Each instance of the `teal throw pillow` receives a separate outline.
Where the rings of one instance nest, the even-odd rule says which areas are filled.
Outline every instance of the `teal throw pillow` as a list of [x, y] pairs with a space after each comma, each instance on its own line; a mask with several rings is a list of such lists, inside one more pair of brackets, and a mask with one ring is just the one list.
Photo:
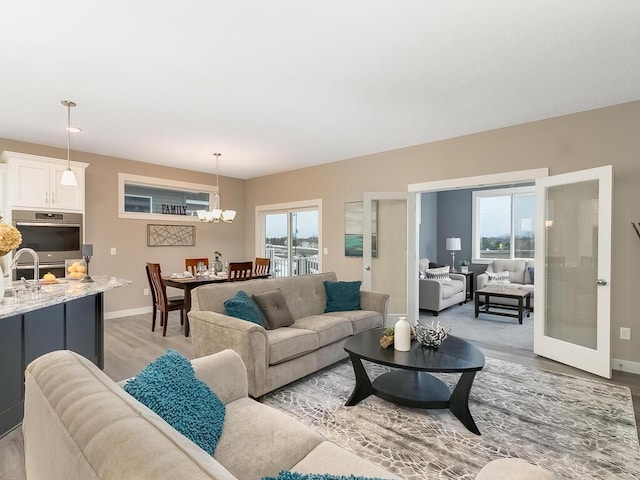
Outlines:
[[325, 290], [327, 298], [326, 302], [325, 313], [341, 311], [361, 310], [360, 293], [361, 281], [349, 281], [351, 282], [339, 281], [335, 282], [329, 281], [324, 281]]
[[126, 382], [124, 390], [157, 414], [173, 427], [212, 456], [222, 432], [225, 413], [225, 406], [211, 389], [203, 382], [196, 378], [191, 362], [175, 350], [168, 350], [133, 378]]
[[350, 475], [348, 476], [328, 474], [306, 474], [288, 471], [280, 471], [276, 477], [268, 476], [263, 478], [262, 480], [383, 480], [377, 477], [367, 477]]
[[229, 299], [224, 302], [225, 312], [226, 315], [252, 322], [266, 328], [267, 324], [263, 313], [255, 301], [245, 291], [239, 290], [235, 296]]

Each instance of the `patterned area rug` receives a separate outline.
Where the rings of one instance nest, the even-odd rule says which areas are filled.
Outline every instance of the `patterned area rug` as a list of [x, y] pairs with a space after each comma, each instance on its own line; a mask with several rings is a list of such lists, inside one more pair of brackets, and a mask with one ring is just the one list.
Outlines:
[[[339, 445], [407, 479], [473, 479], [481, 468], [491, 460], [504, 457], [518, 457], [553, 471], [558, 479], [640, 479], [640, 456], [631, 396], [628, 388], [545, 371], [497, 359], [487, 358], [485, 368], [477, 374], [470, 396], [470, 409], [482, 435], [477, 436], [468, 431], [448, 410], [424, 410], [402, 407], [372, 396], [352, 407], [343, 406], [355, 385], [352, 368], [348, 359], [264, 396], [264, 403], [289, 413]], [[364, 362], [371, 379], [390, 369], [383, 366]], [[451, 387], [457, 382], [458, 374], [438, 374], [440, 378]]]

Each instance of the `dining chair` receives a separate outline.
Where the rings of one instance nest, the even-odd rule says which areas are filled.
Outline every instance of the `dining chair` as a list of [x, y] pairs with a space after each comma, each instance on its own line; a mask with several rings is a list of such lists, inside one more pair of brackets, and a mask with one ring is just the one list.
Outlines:
[[265, 276], [269, 275], [270, 269], [270, 258], [264, 258], [256, 257], [254, 263], [253, 276]]
[[228, 265], [228, 281], [242, 281], [251, 279], [252, 275], [253, 266], [253, 262], [249, 261], [250, 262], [230, 262]]
[[209, 267], [209, 259], [205, 257], [201, 258], [185, 258], [185, 270], [190, 272], [194, 277], [197, 272], [198, 263], [202, 262], [207, 270]]
[[170, 311], [180, 310], [181, 325], [184, 325], [185, 305], [184, 297], [167, 297], [166, 287], [162, 279], [160, 264], [156, 263], [147, 263], [146, 266], [147, 273], [152, 292], [152, 297], [154, 304], [152, 322], [152, 331], [155, 331], [156, 315], [156, 311], [160, 311], [160, 323], [163, 328], [163, 336], [166, 336], [167, 325], [168, 321], [168, 315]]

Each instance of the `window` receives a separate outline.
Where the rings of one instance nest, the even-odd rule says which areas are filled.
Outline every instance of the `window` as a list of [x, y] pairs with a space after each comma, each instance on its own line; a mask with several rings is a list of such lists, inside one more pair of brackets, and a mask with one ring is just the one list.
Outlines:
[[271, 276], [279, 277], [312, 274], [321, 272], [321, 259], [319, 253], [321, 249], [320, 227], [321, 223], [321, 200], [311, 200], [311, 201], [256, 207], [256, 214], [257, 249], [256, 256], [271, 258]]
[[169, 219], [175, 221], [198, 221], [196, 211], [202, 209], [208, 210], [210, 199], [216, 191], [216, 187], [205, 185], [119, 173], [119, 218], [137, 218], [149, 220]]
[[535, 250], [535, 199], [534, 186], [514, 188], [474, 191], [473, 196], [474, 250], [474, 260], [486, 260], [520, 258], [533, 259]]

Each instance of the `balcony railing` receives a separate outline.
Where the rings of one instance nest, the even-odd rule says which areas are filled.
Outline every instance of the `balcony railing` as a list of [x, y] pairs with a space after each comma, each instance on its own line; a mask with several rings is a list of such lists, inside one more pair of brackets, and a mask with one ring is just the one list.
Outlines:
[[289, 260], [287, 257], [287, 250], [286, 246], [267, 245], [266, 255], [271, 261], [271, 265], [270, 272], [273, 277], [281, 277], [303, 275], [319, 273], [319, 261], [317, 249], [305, 248], [306, 251], [315, 250], [315, 254], [308, 255], [304, 256], [295, 254], [291, 260], [291, 273], [289, 270]]

